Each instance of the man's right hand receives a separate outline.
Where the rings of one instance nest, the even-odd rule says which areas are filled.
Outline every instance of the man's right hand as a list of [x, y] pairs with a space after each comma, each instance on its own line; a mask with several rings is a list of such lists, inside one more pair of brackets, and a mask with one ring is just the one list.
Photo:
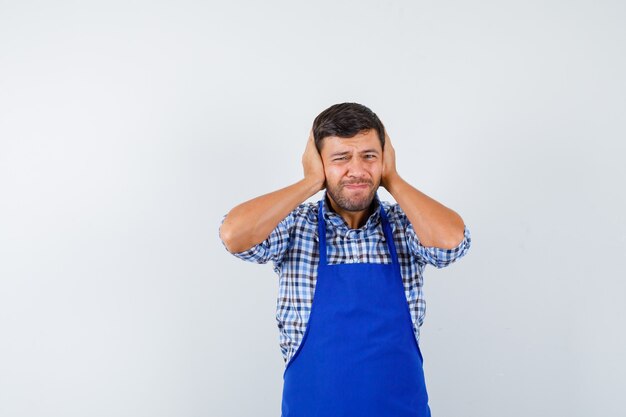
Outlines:
[[313, 130], [311, 129], [305, 150], [302, 159], [305, 180], [309, 180], [319, 186], [319, 190], [325, 189], [325, 173], [322, 159], [315, 145]]

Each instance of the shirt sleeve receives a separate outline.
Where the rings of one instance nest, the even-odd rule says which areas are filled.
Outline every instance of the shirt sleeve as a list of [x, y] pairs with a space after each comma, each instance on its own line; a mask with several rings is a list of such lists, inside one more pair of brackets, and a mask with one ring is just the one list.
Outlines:
[[464, 225], [464, 234], [463, 238], [456, 247], [449, 249], [434, 247], [427, 247], [422, 245], [412, 225], [405, 214], [398, 205], [397, 210], [398, 217], [405, 234], [409, 250], [420, 262], [429, 264], [439, 269], [447, 266], [464, 256], [471, 246], [471, 236], [468, 227]]
[[[295, 222], [295, 214], [296, 210], [294, 210], [284, 219], [276, 227], [268, 236], [265, 240], [242, 252], [233, 253], [234, 256], [245, 261], [262, 264], [272, 261], [279, 263], [289, 247], [289, 240], [290, 232]], [[224, 222], [226, 215], [224, 215], [220, 225]], [[222, 239], [222, 243], [225, 249], [228, 250], [225, 244]]]

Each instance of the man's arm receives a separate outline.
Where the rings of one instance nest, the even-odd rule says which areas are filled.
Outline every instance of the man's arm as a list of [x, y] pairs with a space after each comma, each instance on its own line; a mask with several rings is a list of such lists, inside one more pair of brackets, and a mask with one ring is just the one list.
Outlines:
[[236, 253], [244, 251], [265, 240], [283, 219], [301, 203], [325, 187], [325, 175], [322, 160], [315, 146], [312, 130], [311, 130], [302, 160], [304, 175], [303, 179], [291, 185], [273, 192], [260, 196], [234, 207], [227, 215], [220, 228], [220, 237], [229, 252]]
[[413, 187], [398, 175], [396, 168], [395, 151], [391, 144], [389, 137], [385, 131], [385, 143], [383, 155], [383, 173], [382, 184], [390, 193], [398, 203], [411, 223], [422, 245], [426, 247], [435, 247], [445, 249], [452, 249], [458, 246], [464, 239], [464, 221], [457, 213], [441, 204]]

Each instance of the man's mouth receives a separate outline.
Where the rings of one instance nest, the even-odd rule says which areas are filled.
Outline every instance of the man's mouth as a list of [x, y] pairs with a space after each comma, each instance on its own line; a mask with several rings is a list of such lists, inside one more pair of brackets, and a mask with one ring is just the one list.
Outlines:
[[345, 188], [352, 189], [360, 189], [369, 188], [369, 183], [348, 183], [344, 185]]

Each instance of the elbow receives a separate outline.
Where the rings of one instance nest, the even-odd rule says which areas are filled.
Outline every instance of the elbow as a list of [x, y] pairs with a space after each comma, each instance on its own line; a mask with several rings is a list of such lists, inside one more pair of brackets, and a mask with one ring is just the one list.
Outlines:
[[235, 253], [240, 252], [239, 248], [237, 246], [234, 241], [233, 231], [231, 229], [227, 224], [223, 223], [220, 227], [219, 232], [219, 236], [221, 240], [227, 251], [231, 253]]
[[237, 234], [235, 230], [227, 224], [223, 223], [219, 230], [219, 235], [227, 251], [233, 254], [241, 253], [249, 249], [255, 245], [251, 245], [248, 240], [243, 238], [241, 234]]
[[445, 249], [454, 249], [458, 247], [462, 244], [465, 239], [465, 224], [462, 218], [457, 215], [456, 221], [453, 227], [453, 231], [446, 237], [445, 242]]
[[445, 249], [454, 249], [460, 246], [463, 242], [465, 238], [464, 234], [464, 230], [462, 229], [460, 233], [455, 233], [448, 241], [445, 247]]
[[440, 240], [433, 241], [433, 243], [429, 245], [424, 243], [424, 246], [437, 247], [435, 248], [446, 250], [452, 250], [458, 248], [463, 242], [465, 238], [462, 230], [460, 234], [456, 233], [448, 235], [439, 239]]
[[447, 250], [451, 250], [458, 249], [464, 242], [466, 238], [465, 233], [465, 227], [466, 226], [462, 225], [460, 230], [456, 230], [455, 232], [448, 235], [440, 240], [437, 244], [433, 245], [441, 249]]

